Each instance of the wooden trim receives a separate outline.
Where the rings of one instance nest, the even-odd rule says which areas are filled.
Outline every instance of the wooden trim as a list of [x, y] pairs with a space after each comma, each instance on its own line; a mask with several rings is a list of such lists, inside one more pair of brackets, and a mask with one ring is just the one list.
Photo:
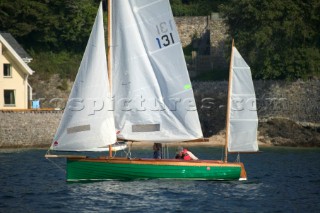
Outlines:
[[209, 138], [201, 138], [192, 140], [184, 141], [182, 142], [209, 142], [210, 141]]
[[5, 38], [0, 34], [0, 41], [2, 44], [2, 54], [3, 52], [3, 45], [7, 48], [10, 55], [13, 56], [13, 59], [15, 63], [17, 62], [18, 65], [24, 73], [28, 75], [32, 75], [34, 72], [23, 60], [18, 54], [15, 49], [11, 46]]
[[243, 163], [238, 163], [242, 166], [241, 167], [240, 179], [247, 180], [247, 174], [244, 166]]
[[[192, 142], [210, 142], [210, 139], [208, 138], [201, 138], [192, 140], [184, 141], [174, 141], [178, 143], [181, 142], [187, 142], [185, 143]], [[127, 140], [123, 138], [117, 137], [117, 141], [123, 141], [129, 142], [129, 141], [127, 141]], [[147, 142], [147, 141], [131, 140], [130, 141], [131, 142], [135, 142], [136, 143], [143, 142]], [[153, 142], [150, 142], [151, 145]], [[172, 141], [171, 145], [173, 143]]]
[[74, 158], [76, 157], [70, 158], [67, 159], [74, 160], [84, 161], [91, 162], [112, 163], [117, 164], [135, 164], [156, 165], [166, 165], [175, 166], [173, 165], [180, 166], [210, 166], [231, 167], [237, 167], [241, 166], [241, 163], [226, 163], [222, 161], [218, 160], [193, 160], [187, 161], [183, 160], [171, 159], [138, 159], [116, 158], [110, 158], [106, 157], [92, 158], [85, 158], [87, 159], [79, 158]]

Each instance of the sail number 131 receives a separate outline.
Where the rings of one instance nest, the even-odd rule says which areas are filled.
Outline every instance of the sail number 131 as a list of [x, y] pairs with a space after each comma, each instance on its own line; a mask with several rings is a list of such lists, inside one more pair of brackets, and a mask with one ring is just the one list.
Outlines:
[[168, 22], [161, 22], [160, 24], [156, 25], [157, 31], [159, 35], [163, 35], [161, 36], [156, 38], [156, 40], [158, 44], [159, 48], [165, 47], [175, 43], [172, 32], [173, 29], [172, 24], [170, 19]]

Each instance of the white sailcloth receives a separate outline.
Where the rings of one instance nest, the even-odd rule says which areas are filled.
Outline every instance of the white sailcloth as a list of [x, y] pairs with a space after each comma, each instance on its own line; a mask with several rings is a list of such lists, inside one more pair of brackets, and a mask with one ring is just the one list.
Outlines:
[[116, 138], [112, 108], [110, 106], [110, 90], [108, 80], [104, 31], [103, 24], [102, 5], [101, 3], [89, 38], [85, 52], [82, 59], [80, 67], [60, 124], [50, 149], [62, 151], [102, 151], [106, 145], [115, 143]]
[[228, 151], [231, 152], [253, 152], [258, 151], [257, 134], [258, 121], [256, 105], [256, 100], [253, 82], [252, 80], [250, 68], [235, 47], [233, 47], [233, 59], [231, 73], [232, 77], [229, 83], [231, 86], [231, 95], [230, 99], [231, 103], [230, 120], [229, 118], [230, 126], [229, 132]]
[[202, 132], [197, 112], [193, 93], [179, 37], [168, 0], [115, 0], [113, 4], [112, 30], [113, 92], [115, 103], [115, 121], [116, 129], [120, 131], [117, 137], [130, 140], [158, 141], [163, 142], [187, 140], [197, 139], [202, 137]]

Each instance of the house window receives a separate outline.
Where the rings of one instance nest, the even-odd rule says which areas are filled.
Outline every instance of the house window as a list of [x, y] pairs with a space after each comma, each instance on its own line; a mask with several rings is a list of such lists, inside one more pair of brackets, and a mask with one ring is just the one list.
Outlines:
[[12, 77], [11, 68], [11, 64], [3, 64], [3, 76], [6, 77]]
[[4, 102], [5, 106], [15, 106], [15, 91], [13, 90], [4, 90]]

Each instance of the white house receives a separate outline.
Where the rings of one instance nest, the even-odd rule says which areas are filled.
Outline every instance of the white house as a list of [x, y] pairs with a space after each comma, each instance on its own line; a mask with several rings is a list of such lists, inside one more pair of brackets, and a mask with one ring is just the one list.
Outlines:
[[0, 32], [0, 109], [28, 109], [29, 101], [32, 100], [32, 88], [28, 82], [28, 77], [35, 72], [27, 65], [32, 59], [13, 37], [10, 33], [4, 33]]

